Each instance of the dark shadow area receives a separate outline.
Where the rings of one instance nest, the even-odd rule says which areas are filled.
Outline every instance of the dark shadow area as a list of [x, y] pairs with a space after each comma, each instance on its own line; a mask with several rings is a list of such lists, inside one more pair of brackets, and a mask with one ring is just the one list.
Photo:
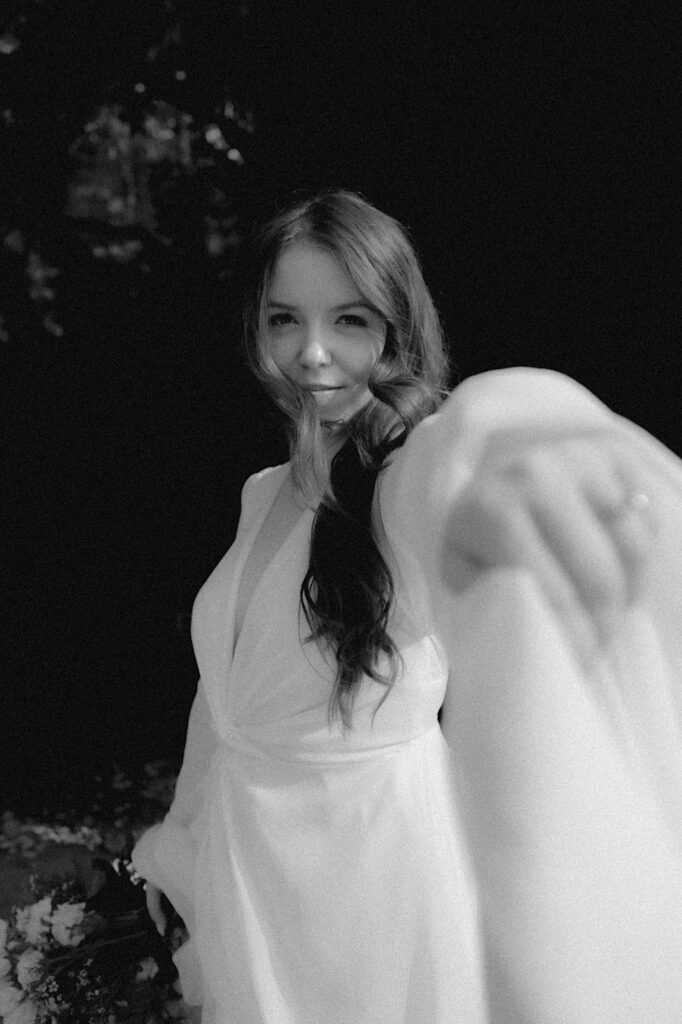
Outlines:
[[[677, 199], [678, 55], [670, 25], [646, 7], [602, 4], [553, 12], [525, 4], [275, 4], [85, 4], [54, 0], [49, 4], [16, 4], [5, 22], [0, 69], [9, 99], [1, 131], [3, 177], [11, 184], [2, 205], [2, 328], [7, 364], [5, 584], [9, 626], [3, 673], [1, 805], [19, 811], [53, 799], [105, 764], [137, 765], [180, 752], [196, 679], [188, 628], [193, 596], [232, 540], [246, 475], [287, 458], [278, 419], [242, 365], [238, 322], [241, 245], [252, 220], [297, 188], [354, 188], [410, 226], [448, 332], [456, 378], [509, 364], [547, 366], [569, 374], [680, 453], [679, 378], [680, 265], [671, 222]], [[96, 108], [118, 104], [147, 147], [126, 189], [108, 175], [109, 200], [126, 199], [115, 218], [78, 205], [95, 166], [74, 157], [73, 145]], [[190, 167], [176, 148], [154, 158], [143, 106], [158, 100], [191, 114], [197, 137]]]

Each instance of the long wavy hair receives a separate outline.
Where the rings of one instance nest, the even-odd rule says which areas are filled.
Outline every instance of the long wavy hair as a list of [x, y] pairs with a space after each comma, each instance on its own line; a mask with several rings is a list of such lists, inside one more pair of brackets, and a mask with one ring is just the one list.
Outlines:
[[[353, 192], [334, 190], [294, 200], [255, 233], [247, 266], [244, 312], [244, 336], [247, 358], [256, 376], [288, 419], [293, 482], [303, 491], [322, 495], [313, 526], [308, 570], [301, 586], [301, 606], [311, 632], [309, 639], [331, 648], [336, 660], [336, 679], [330, 702], [330, 719], [340, 717], [344, 727], [350, 727], [353, 701], [364, 675], [388, 686], [396, 679], [399, 655], [387, 629], [395, 589], [390, 570], [377, 545], [370, 520], [377, 476], [387, 456], [422, 419], [436, 410], [447, 392], [448, 362], [440, 321], [406, 230], [395, 220]], [[313, 397], [280, 373], [267, 345], [267, 298], [277, 262], [288, 245], [303, 241], [329, 251], [347, 271], [360, 293], [383, 316], [386, 342], [367, 382], [373, 399], [345, 427], [348, 439], [330, 462], [327, 458], [319, 412]]]

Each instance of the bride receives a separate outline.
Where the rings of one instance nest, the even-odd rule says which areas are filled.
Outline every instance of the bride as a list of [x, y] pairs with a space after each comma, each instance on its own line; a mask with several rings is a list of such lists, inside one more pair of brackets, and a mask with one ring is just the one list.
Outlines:
[[175, 955], [186, 1002], [203, 1008], [203, 1024], [674, 1024], [682, 1020], [682, 755], [679, 681], [682, 472], [676, 459], [643, 431], [615, 416], [579, 385], [549, 370], [513, 369], [474, 377], [446, 393], [447, 363], [438, 318], [405, 230], [356, 194], [337, 190], [294, 202], [264, 226], [254, 243], [244, 333], [253, 370], [290, 421], [290, 462], [257, 473], [245, 483], [235, 543], [198, 594], [193, 615], [193, 638], [200, 674], [175, 801], [165, 821], [144, 834], [134, 852], [135, 866], [146, 879], [149, 909], [162, 931], [161, 892], [165, 893], [187, 924], [191, 940]]

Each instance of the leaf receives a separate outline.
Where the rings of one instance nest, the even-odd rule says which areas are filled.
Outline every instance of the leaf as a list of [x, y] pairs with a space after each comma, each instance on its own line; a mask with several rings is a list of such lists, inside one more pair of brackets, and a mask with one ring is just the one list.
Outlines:
[[0, 36], [0, 54], [10, 55], [20, 47], [21, 43], [11, 32], [6, 32]]

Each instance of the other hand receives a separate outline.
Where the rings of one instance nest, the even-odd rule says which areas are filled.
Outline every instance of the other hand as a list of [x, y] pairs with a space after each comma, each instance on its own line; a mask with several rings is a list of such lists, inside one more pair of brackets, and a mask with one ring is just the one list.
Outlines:
[[150, 917], [154, 923], [160, 935], [164, 936], [167, 924], [167, 920], [162, 908], [162, 891], [158, 888], [147, 881], [145, 884], [145, 893], [147, 909]]
[[582, 660], [589, 660], [622, 620], [622, 610], [635, 599], [640, 590], [647, 559], [655, 534], [655, 484], [642, 461], [613, 430], [601, 430], [537, 440], [526, 436], [494, 438], [448, 516], [442, 573], [448, 586], [462, 592], [486, 569], [517, 565], [530, 571], [566, 629]]

